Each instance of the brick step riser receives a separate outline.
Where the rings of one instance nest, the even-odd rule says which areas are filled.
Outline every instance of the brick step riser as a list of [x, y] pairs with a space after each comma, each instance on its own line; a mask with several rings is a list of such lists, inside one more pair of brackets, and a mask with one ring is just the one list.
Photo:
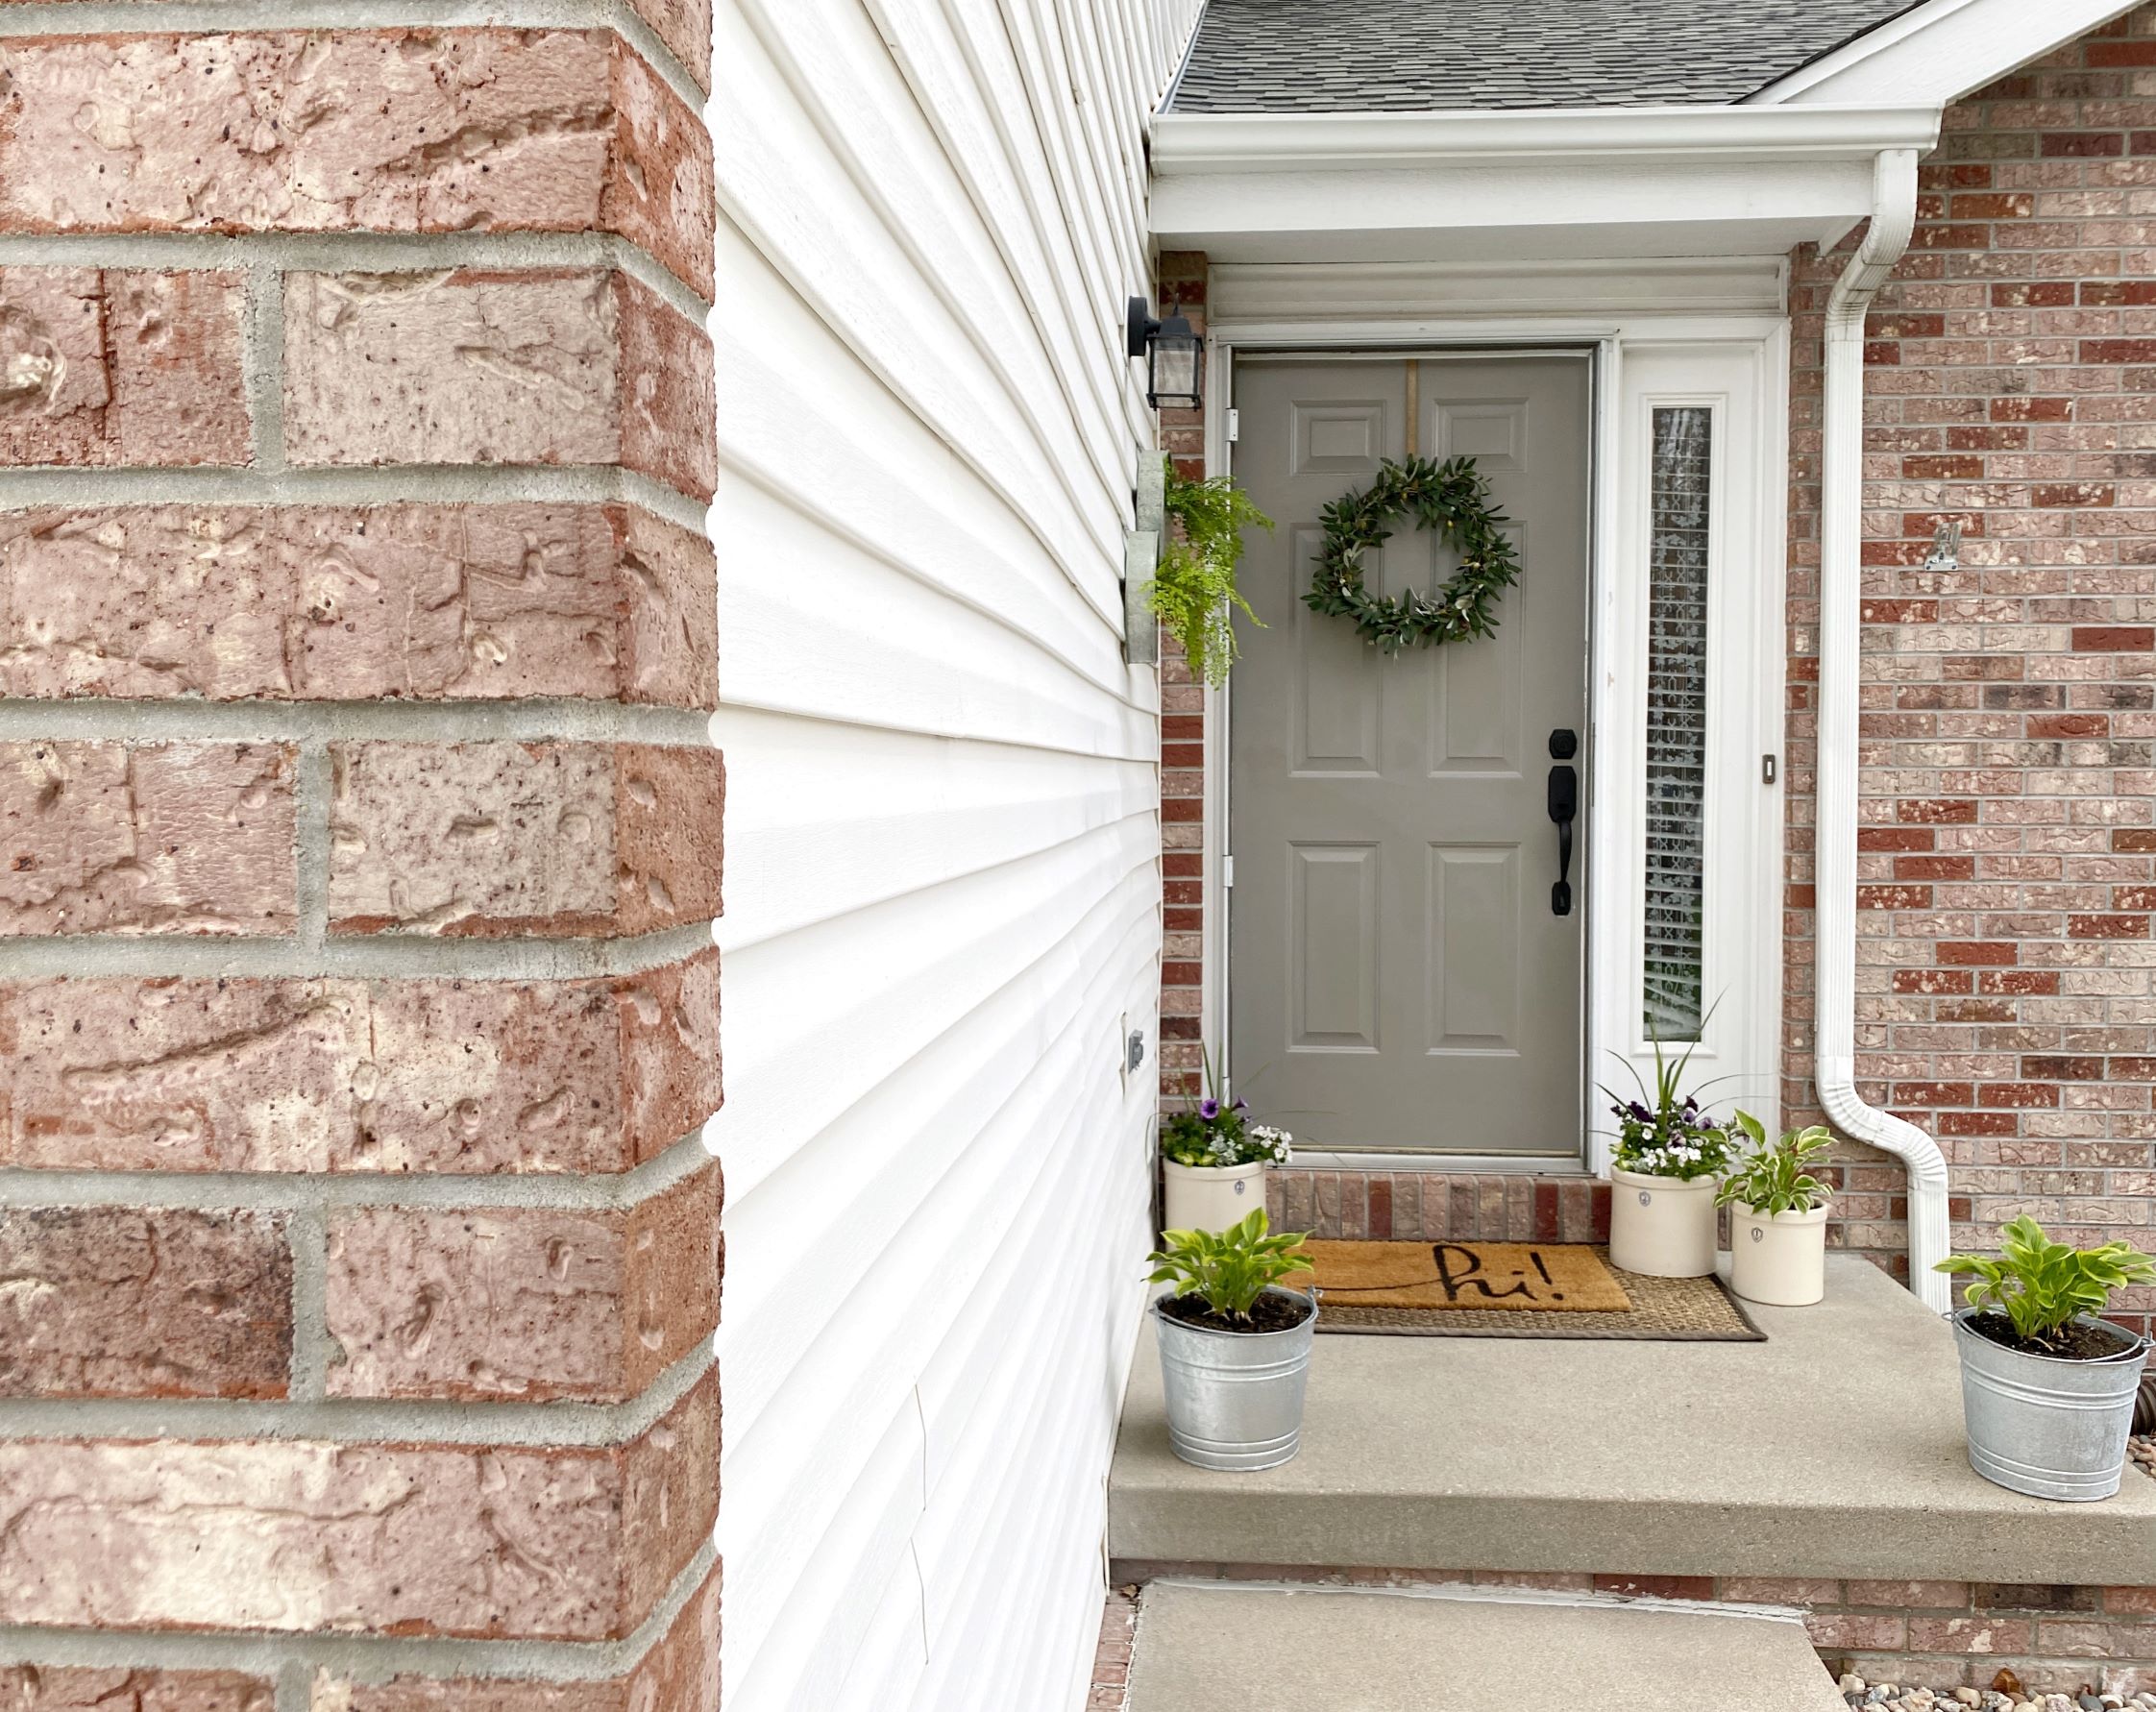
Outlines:
[[[1706, 1605], [1766, 1606], [1799, 1611], [1825, 1668], [1837, 1675], [1850, 1671], [1871, 1683], [1989, 1689], [2003, 1669], [2032, 1692], [2139, 1692], [2156, 1689], [2156, 1586], [2013, 1585], [1980, 1582], [1786, 1577], [1389, 1569], [1117, 1560], [1111, 1563], [1111, 1592], [1094, 1679], [1098, 1694], [1128, 1655], [1134, 1591], [1158, 1578], [1301, 1583], [1374, 1588], [1470, 1587], [1542, 1596], [1667, 1601]], [[1097, 1706], [1117, 1706], [1103, 1695]]]

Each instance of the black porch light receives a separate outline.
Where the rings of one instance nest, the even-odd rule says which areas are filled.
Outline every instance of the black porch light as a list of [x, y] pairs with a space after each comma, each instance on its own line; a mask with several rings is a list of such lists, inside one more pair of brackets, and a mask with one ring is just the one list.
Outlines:
[[1202, 408], [1202, 339], [1187, 319], [1172, 306], [1164, 320], [1151, 318], [1145, 299], [1135, 296], [1128, 301], [1127, 320], [1129, 355], [1147, 357], [1147, 400], [1153, 408]]

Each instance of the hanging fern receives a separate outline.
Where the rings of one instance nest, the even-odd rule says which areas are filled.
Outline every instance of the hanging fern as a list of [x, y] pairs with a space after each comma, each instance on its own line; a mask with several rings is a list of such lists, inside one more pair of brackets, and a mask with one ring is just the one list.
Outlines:
[[1224, 684], [1238, 650], [1231, 620], [1237, 608], [1255, 624], [1260, 623], [1236, 587], [1236, 569], [1242, 552], [1241, 531], [1250, 526], [1271, 529], [1275, 525], [1227, 477], [1192, 481], [1178, 476], [1170, 459], [1166, 468], [1164, 505], [1167, 517], [1181, 526], [1179, 537], [1168, 544], [1146, 593], [1147, 603], [1164, 627], [1180, 640], [1193, 674], [1215, 688]]

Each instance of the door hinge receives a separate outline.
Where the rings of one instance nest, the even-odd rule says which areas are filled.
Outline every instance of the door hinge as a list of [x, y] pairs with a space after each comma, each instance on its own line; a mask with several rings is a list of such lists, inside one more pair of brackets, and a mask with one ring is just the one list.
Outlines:
[[1232, 855], [1224, 855], [1221, 860], [1222, 889], [1232, 889], [1235, 883], [1235, 863]]
[[1225, 411], [1225, 443], [1236, 444], [1239, 439], [1239, 409], [1230, 408]]

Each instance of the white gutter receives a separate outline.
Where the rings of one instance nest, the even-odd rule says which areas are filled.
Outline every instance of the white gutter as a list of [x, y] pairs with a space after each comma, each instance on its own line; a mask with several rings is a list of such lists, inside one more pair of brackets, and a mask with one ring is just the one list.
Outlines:
[[1874, 209], [1868, 233], [1830, 293], [1825, 318], [1819, 602], [1820, 686], [1817, 719], [1815, 891], [1816, 975], [1815, 1076], [1821, 1106], [1845, 1136], [1900, 1158], [1907, 1169], [1910, 1286], [1933, 1309], [1945, 1313], [1952, 1304], [1948, 1280], [1933, 1268], [1948, 1253], [1948, 1171], [1935, 1139], [1914, 1125], [1867, 1104], [1856, 1091], [1854, 1067], [1855, 931], [1864, 364], [1864, 328], [1868, 307], [1910, 241], [1915, 220], [1917, 152], [1892, 148], [1875, 157]]
[[1890, 104], [1464, 110], [1401, 113], [1158, 113], [1151, 135], [1156, 173], [1342, 170], [1430, 167], [1449, 162], [1679, 158], [1792, 159], [1861, 156], [1895, 148], [1928, 149], [1937, 140], [1938, 108], [1898, 102]]

